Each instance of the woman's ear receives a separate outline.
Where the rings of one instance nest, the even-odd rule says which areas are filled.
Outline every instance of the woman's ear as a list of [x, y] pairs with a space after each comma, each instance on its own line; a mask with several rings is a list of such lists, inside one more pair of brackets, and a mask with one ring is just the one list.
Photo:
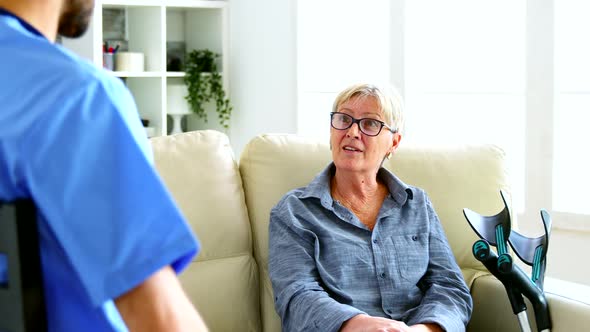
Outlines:
[[393, 134], [391, 150], [390, 149], [390, 154], [393, 154], [398, 147], [402, 138], [402, 136], [401, 134], [396, 132], [396, 133]]

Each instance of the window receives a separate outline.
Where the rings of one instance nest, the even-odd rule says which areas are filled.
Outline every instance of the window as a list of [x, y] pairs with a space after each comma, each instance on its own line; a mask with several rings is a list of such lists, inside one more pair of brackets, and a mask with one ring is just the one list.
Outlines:
[[308, 0], [299, 0], [298, 5], [297, 27], [298, 71], [298, 132], [304, 135], [328, 139], [329, 135], [329, 114], [332, 108], [332, 104], [338, 92], [353, 83], [361, 81], [370, 82], [379, 82], [388, 81], [390, 76], [389, 37], [389, 0], [353, 0], [349, 1], [329, 0], [318, 1]]
[[547, 209], [553, 217], [553, 224], [560, 228], [590, 229], [590, 196], [583, 193], [590, 185], [590, 155], [587, 151], [585, 134], [590, 123], [590, 45], [586, 40], [590, 25], [590, 3], [579, 0], [542, 1], [508, 0], [489, 1], [475, 0], [373, 0], [369, 1], [299, 0], [298, 5], [298, 130], [300, 134], [328, 138], [328, 113], [336, 93], [353, 81], [396, 82], [405, 99], [407, 120], [405, 143], [434, 144], [489, 143], [500, 145], [506, 152], [513, 195], [513, 208], [524, 223], [539, 224], [539, 208]]
[[587, 40], [590, 29], [590, 22], [587, 18], [590, 14], [590, 4], [586, 1], [564, 0], [554, 2], [555, 10], [555, 101], [554, 124], [553, 169], [553, 210], [564, 212], [590, 215], [590, 195], [583, 194], [590, 185], [590, 153], [587, 146], [588, 138], [588, 129], [590, 125], [590, 44]]
[[407, 139], [418, 143], [437, 144], [493, 143], [502, 147], [507, 154], [515, 197], [514, 204], [517, 211], [522, 211], [524, 207], [523, 193], [524, 189], [525, 102], [526, 0], [505, 0], [490, 2], [463, 0], [438, 1], [434, 0], [413, 0], [405, 2], [405, 95], [408, 118]]

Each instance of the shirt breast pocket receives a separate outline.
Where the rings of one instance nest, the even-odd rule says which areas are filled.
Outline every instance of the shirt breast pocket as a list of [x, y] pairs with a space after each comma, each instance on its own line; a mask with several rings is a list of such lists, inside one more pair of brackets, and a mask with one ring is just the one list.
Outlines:
[[410, 234], [394, 236], [391, 238], [394, 245], [395, 251], [393, 255], [395, 261], [400, 275], [404, 280], [413, 284], [417, 284], [427, 271], [429, 259], [428, 242], [428, 234], [421, 234]]

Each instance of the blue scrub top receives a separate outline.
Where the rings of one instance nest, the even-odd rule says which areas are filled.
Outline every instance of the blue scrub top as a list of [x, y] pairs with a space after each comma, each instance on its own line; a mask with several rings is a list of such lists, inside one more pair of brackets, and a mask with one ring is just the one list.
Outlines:
[[2, 287], [6, 285], [8, 281], [7, 261], [7, 258], [6, 254], [0, 253], [0, 287]]
[[[190, 262], [199, 249], [196, 239], [153, 167], [152, 153], [132, 97], [121, 81], [41, 36], [35, 29], [8, 13], [0, 13], [0, 173], [0, 201], [10, 201], [21, 198], [32, 198], [39, 210], [38, 225], [49, 331], [123, 331], [127, 330], [112, 300], [138, 285], [154, 272], [169, 264], [178, 272]], [[0, 259], [0, 279], [7, 261]]]

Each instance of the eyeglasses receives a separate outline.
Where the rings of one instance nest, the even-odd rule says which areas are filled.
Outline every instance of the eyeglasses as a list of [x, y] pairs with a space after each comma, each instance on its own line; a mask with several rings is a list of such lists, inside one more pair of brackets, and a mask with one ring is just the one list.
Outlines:
[[354, 124], [357, 123], [361, 132], [368, 136], [375, 136], [379, 135], [383, 127], [384, 127], [393, 133], [397, 132], [382, 121], [370, 118], [365, 118], [357, 119], [347, 114], [339, 112], [331, 112], [331, 125], [334, 129], [341, 130], [345, 130], [349, 128]]

